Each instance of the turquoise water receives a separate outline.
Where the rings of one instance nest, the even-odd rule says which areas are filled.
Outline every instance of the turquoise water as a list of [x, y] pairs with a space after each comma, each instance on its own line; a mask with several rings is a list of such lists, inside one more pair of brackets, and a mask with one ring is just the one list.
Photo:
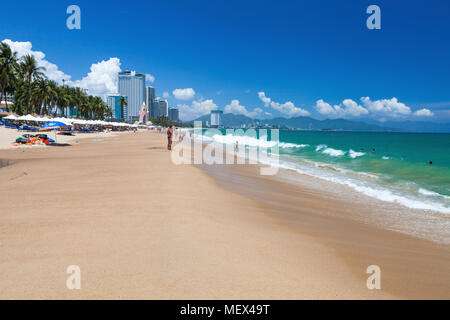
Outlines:
[[[380, 200], [399, 204], [407, 208], [434, 211], [446, 216], [450, 215], [450, 134], [390, 133], [341, 132], [329, 131], [303, 131], [279, 130], [278, 154], [280, 155], [279, 166], [295, 170], [301, 173], [348, 186], [361, 193]], [[267, 139], [269, 143], [261, 140], [259, 136], [243, 137], [243, 131], [231, 135], [222, 130], [220, 135], [215, 132], [205, 131], [204, 135], [212, 141], [233, 144], [238, 140], [240, 148], [245, 145], [249, 148], [254, 148], [258, 146], [274, 146], [269, 130]]]
[[[280, 131], [280, 141], [298, 144], [308, 144], [309, 147], [281, 149], [280, 154], [287, 154], [293, 156], [302, 157], [316, 161], [334, 164], [357, 172], [374, 173], [383, 178], [385, 183], [394, 184], [414, 184], [419, 188], [450, 197], [450, 134], [385, 133], [322, 132]], [[328, 147], [342, 152], [327, 151]], [[327, 148], [316, 149], [321, 145], [326, 145]], [[352, 154], [350, 150], [357, 152]], [[428, 164], [432, 160], [432, 165]]]

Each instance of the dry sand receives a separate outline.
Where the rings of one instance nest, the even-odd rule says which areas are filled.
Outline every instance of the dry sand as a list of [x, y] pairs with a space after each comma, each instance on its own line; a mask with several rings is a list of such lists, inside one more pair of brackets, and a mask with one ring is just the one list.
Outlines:
[[[373, 249], [387, 266], [396, 266], [386, 279], [394, 279], [406, 271], [410, 280], [415, 269], [406, 269], [391, 255], [401, 253], [403, 248], [428, 259], [424, 262], [437, 270], [436, 277], [425, 277], [417, 286], [423, 297], [449, 298], [435, 282], [441, 271], [448, 269], [449, 249], [443, 246], [362, 225], [347, 219], [333, 227], [337, 219], [321, 213], [331, 207], [342, 208], [350, 205], [331, 203], [319, 194], [305, 190], [301, 193], [280, 182], [279, 187], [292, 191], [283, 198], [278, 194], [271, 195], [263, 185], [270, 182], [256, 178], [244, 180], [272, 200], [268, 203], [230, 186], [230, 182], [214, 178], [201, 169], [190, 165], [173, 165], [165, 148], [165, 137], [154, 132], [124, 133], [105, 139], [88, 139], [68, 147], [29, 148], [0, 150], [0, 159], [13, 160], [14, 164], [0, 169], [0, 192], [2, 199], [0, 214], [0, 298], [63, 299], [130, 298], [157, 299], [329, 299], [342, 298], [371, 299], [412, 297], [403, 281], [398, 289], [382, 281], [383, 290], [367, 290], [365, 266], [373, 261], [363, 255]], [[66, 267], [77, 264], [81, 269], [82, 290], [67, 290], [66, 285]], [[374, 237], [383, 237], [382, 245], [374, 243]], [[414, 266], [423, 266], [415, 259], [409, 259]], [[302, 210], [292, 210], [293, 200]], [[243, 169], [250, 176], [252, 168]], [[291, 208], [280, 206], [280, 200]], [[369, 231], [371, 236], [363, 237]]]

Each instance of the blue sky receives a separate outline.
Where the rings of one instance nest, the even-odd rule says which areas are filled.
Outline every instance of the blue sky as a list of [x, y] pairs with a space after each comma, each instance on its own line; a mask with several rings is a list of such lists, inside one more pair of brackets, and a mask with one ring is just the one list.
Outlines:
[[[285, 116], [309, 115], [316, 118], [332, 118], [429, 121], [450, 121], [450, 3], [446, 1], [323, 1], [199, 1], [115, 1], [10, 1], [2, 3], [2, 17], [0, 21], [0, 41], [9, 38], [22, 54], [29, 51], [45, 53], [40, 62], [48, 66], [50, 78], [70, 80], [68, 84], [88, 87], [90, 93], [102, 95], [114, 89], [115, 82], [114, 75], [118, 69], [129, 69], [148, 74], [158, 96], [168, 95], [169, 105], [178, 106], [185, 119], [195, 117], [216, 108], [261, 118]], [[81, 30], [69, 30], [66, 26], [66, 8], [73, 3], [81, 8]], [[381, 8], [381, 30], [368, 30], [366, 8], [373, 3]]]

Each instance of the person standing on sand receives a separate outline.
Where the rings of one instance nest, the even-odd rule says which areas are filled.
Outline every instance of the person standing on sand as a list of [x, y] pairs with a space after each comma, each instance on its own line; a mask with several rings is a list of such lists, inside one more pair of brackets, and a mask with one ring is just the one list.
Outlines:
[[172, 142], [173, 129], [172, 126], [170, 126], [167, 131], [168, 143], [168, 150], [171, 150]]

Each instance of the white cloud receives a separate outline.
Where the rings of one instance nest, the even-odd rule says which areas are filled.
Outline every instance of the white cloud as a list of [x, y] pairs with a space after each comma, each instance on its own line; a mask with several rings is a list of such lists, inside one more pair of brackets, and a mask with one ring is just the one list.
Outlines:
[[166, 91], [164, 92], [163, 93], [163, 98], [168, 99], [170, 96], [170, 94]]
[[201, 100], [192, 102], [191, 106], [184, 104], [179, 104], [178, 107], [180, 115], [180, 119], [185, 120], [183, 121], [188, 121], [196, 119], [202, 115], [209, 114], [211, 110], [215, 110], [219, 107], [214, 103], [212, 99], [208, 99], [206, 100]]
[[268, 107], [271, 102], [271, 99], [265, 96], [265, 92], [258, 92], [258, 95], [259, 99], [263, 102], [266, 107]]
[[183, 100], [191, 100], [194, 98], [195, 92], [192, 88], [186, 88], [184, 89], [174, 89], [172, 93], [176, 99]]
[[120, 64], [121, 66], [120, 59], [116, 58], [111, 58], [91, 65], [90, 71], [88, 75], [79, 80], [70, 83], [68, 84], [74, 86], [83, 88], [88, 90], [88, 94], [91, 95], [103, 96], [109, 93], [116, 93], [118, 89], [117, 87], [118, 77], [118, 72], [121, 72]]
[[331, 117], [335, 118], [342, 117], [342, 118], [349, 117], [358, 117], [362, 115], [366, 115], [369, 113], [368, 110], [361, 106], [351, 99], [347, 99], [343, 100], [342, 104], [333, 106], [321, 99], [317, 101], [315, 107], [317, 111], [321, 114]]
[[368, 97], [362, 97], [361, 100], [364, 106], [371, 112], [378, 115], [396, 118], [398, 117], [407, 116], [411, 114], [411, 108], [407, 106], [403, 103], [398, 101], [398, 99], [394, 97], [390, 99], [384, 99], [373, 101]]
[[267, 108], [269, 106], [283, 114], [290, 116], [307, 116], [310, 114], [308, 111], [301, 108], [295, 106], [293, 102], [289, 101], [286, 102], [282, 104], [274, 101], [269, 97], [265, 96], [265, 92], [258, 92], [258, 96], [259, 98], [264, 104]]
[[[66, 74], [60, 70], [57, 65], [46, 60], [46, 55], [40, 51], [32, 51], [32, 42], [22, 42], [6, 39], [2, 41], [9, 45], [13, 51], [16, 51], [19, 58], [20, 58], [28, 54], [34, 56], [38, 65], [46, 68], [45, 74], [50, 79], [62, 84], [64, 79], [66, 85], [80, 87], [84, 89], [88, 89], [88, 94], [100, 96], [104, 98], [106, 94], [113, 93], [117, 93], [118, 89], [118, 74], [121, 70], [120, 65], [121, 65], [120, 58], [114, 57], [92, 64], [90, 68], [90, 72], [80, 80], [72, 80], [71, 76]], [[155, 79], [152, 74], [146, 74], [146, 80], [153, 83]]]
[[232, 100], [230, 104], [225, 106], [224, 111], [227, 113], [241, 114], [246, 116], [252, 118], [259, 116], [264, 112], [261, 108], [256, 108], [252, 111], [248, 111], [246, 107], [241, 105], [240, 104], [239, 100]]
[[281, 104], [277, 102], [272, 101], [270, 104], [271, 107], [286, 115], [291, 116], [308, 116], [310, 113], [306, 110], [296, 107], [293, 102], [288, 101], [283, 104]]
[[155, 79], [155, 78], [154, 76], [150, 74], [146, 74], [145, 77], [146, 77], [146, 81], [151, 82], [149, 83], [154, 83]]
[[414, 116], [426, 117], [430, 117], [434, 116], [434, 113], [428, 109], [424, 108], [419, 110], [418, 110], [413, 113]]
[[66, 74], [60, 70], [59, 70], [57, 65], [50, 62], [46, 60], [46, 56], [43, 52], [39, 51], [32, 51], [32, 42], [25, 42], [13, 41], [9, 39], [6, 39], [2, 41], [10, 46], [13, 51], [17, 52], [18, 59], [26, 55], [33, 55], [37, 62], [37, 65], [46, 69], [45, 73], [48, 78], [61, 84], [63, 79], [67, 81], [71, 80], [71, 76]]

